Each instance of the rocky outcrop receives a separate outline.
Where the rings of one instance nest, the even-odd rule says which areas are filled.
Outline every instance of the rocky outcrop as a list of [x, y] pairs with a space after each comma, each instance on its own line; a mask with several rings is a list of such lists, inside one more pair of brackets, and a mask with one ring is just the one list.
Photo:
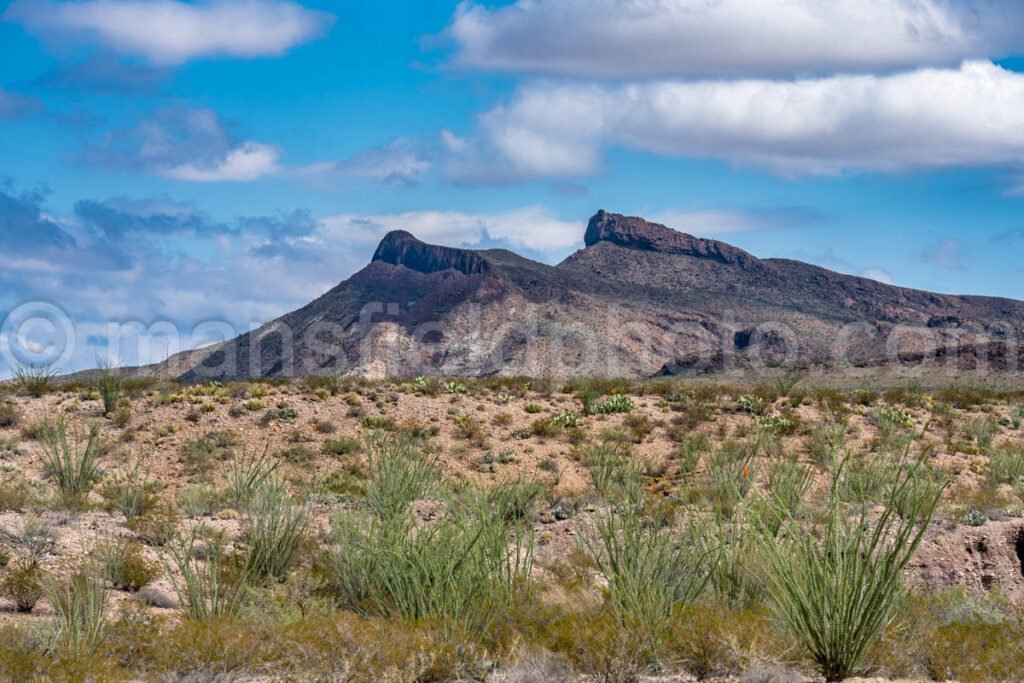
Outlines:
[[977, 369], [1020, 373], [1024, 360], [1024, 303], [1013, 300], [942, 295], [899, 288], [791, 260], [761, 259], [725, 243], [694, 237], [639, 218], [599, 211], [588, 223], [584, 247], [557, 265], [542, 264], [499, 250], [477, 251], [426, 244], [401, 229], [385, 235], [370, 264], [311, 303], [255, 331], [219, 345], [175, 356], [149, 373], [195, 381], [333, 373], [380, 374], [405, 377], [430, 374], [472, 376], [499, 374], [571, 378], [722, 373], [788, 363], [830, 369], [845, 364], [860, 368], [933, 367], [945, 372]]
[[380, 243], [371, 261], [398, 265], [426, 274], [448, 270], [453, 270], [469, 275], [481, 274], [490, 271], [489, 263], [474, 251], [426, 244], [422, 242], [406, 231], [397, 230], [388, 233]]
[[627, 248], [696, 257], [738, 266], [747, 269], [756, 267], [759, 263], [758, 259], [745, 251], [718, 241], [699, 238], [674, 230], [663, 225], [650, 222], [638, 217], [629, 217], [600, 210], [590, 219], [584, 238], [585, 244], [589, 247], [601, 242], [610, 242]]

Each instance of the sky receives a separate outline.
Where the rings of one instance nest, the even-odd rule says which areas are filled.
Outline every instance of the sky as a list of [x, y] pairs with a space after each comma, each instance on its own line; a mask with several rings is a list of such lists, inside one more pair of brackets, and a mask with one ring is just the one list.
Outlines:
[[553, 264], [580, 247], [587, 219], [598, 209], [643, 216], [696, 235], [724, 240], [764, 257], [792, 258], [906, 287], [1024, 299], [1024, 3], [1013, 0], [519, 0], [513, 2], [220, 0], [0, 0], [0, 378], [18, 364], [41, 363], [71, 371], [104, 362], [136, 364], [241, 333], [308, 302], [364, 266], [387, 230], [404, 229], [429, 242], [468, 247], [502, 246]]

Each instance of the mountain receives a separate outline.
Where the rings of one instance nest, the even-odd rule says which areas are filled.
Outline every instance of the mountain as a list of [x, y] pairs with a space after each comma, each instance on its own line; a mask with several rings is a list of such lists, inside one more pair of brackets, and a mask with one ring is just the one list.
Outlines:
[[374, 377], [427, 375], [638, 376], [707, 373], [778, 365], [885, 368], [904, 364], [972, 369], [1019, 370], [1023, 357], [1017, 343], [1024, 332], [1024, 303], [1007, 299], [944, 295], [900, 288], [791, 260], [761, 258], [722, 242], [699, 238], [641, 219], [600, 211], [590, 219], [584, 238], [585, 247], [554, 266], [537, 263], [505, 250], [467, 250], [427, 244], [400, 230], [385, 235], [368, 266], [309, 304], [233, 341], [178, 355], [147, 371], [188, 381], [340, 373]]

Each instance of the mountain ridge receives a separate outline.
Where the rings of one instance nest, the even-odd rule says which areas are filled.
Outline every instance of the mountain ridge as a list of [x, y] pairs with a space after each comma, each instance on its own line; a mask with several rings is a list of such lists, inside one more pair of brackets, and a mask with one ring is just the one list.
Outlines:
[[[1015, 341], [1024, 337], [1024, 303], [1010, 299], [940, 294], [898, 287], [792, 260], [761, 258], [724, 242], [696, 237], [650, 221], [600, 210], [588, 221], [583, 247], [555, 265], [542, 264], [505, 250], [476, 250], [428, 244], [402, 229], [385, 234], [368, 265], [309, 304], [247, 334], [202, 351], [180, 354], [148, 371], [189, 380], [337, 373], [376, 377], [430, 374], [476, 376], [499, 374], [550, 376], [641, 376], [721, 372], [766, 363], [828, 366], [839, 362], [858, 367], [883, 367], [904, 362], [954, 358], [968, 366], [1020, 369], [1021, 353]], [[837, 358], [836, 339], [847, 344]], [[896, 333], [908, 337], [892, 347]]]

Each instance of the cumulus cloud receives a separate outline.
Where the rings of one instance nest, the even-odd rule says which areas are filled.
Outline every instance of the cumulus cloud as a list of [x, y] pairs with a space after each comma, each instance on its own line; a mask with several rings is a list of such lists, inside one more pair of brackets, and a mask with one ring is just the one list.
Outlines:
[[81, 161], [116, 168], [147, 171], [175, 179], [194, 182], [249, 181], [278, 171], [279, 152], [274, 146], [250, 140], [238, 140], [222, 122], [216, 112], [209, 109], [195, 109], [179, 105], [161, 109], [146, 117], [134, 127], [107, 133], [99, 144], [86, 149], [78, 156]]
[[167, 177], [175, 179], [196, 182], [249, 181], [276, 172], [279, 155], [274, 147], [251, 141], [246, 141], [237, 147], [230, 149], [221, 156], [201, 163], [193, 162], [161, 168], [159, 172]]
[[489, 246], [494, 242], [523, 247], [539, 252], [563, 250], [581, 244], [585, 226], [584, 222], [564, 221], [554, 218], [544, 207], [532, 206], [505, 212], [481, 214], [452, 211], [415, 211], [402, 213], [366, 215], [344, 214], [323, 218], [324, 236], [331, 239], [352, 241], [372, 245], [388, 231], [399, 229], [408, 231], [423, 241], [468, 247]]
[[706, 237], [726, 236], [731, 234], [802, 227], [826, 221], [827, 217], [814, 209], [803, 207], [787, 207], [785, 208], [743, 209], [738, 210], [726, 209], [685, 210], [665, 211], [652, 214], [651, 220], [683, 232]]
[[354, 181], [365, 181], [382, 185], [417, 185], [430, 170], [433, 164], [423, 141], [412, 138], [399, 138], [387, 144], [371, 148], [342, 161], [320, 162], [295, 170], [294, 175], [316, 186], [331, 187], [350, 185]]
[[1024, 75], [986, 62], [965, 62], [958, 70], [927, 69], [887, 76], [843, 76], [792, 81], [753, 80], [684, 82], [666, 81], [619, 85], [539, 83], [521, 87], [508, 102], [480, 115], [476, 130], [465, 138], [444, 132], [450, 177], [465, 182], [498, 182], [544, 177], [579, 176], [599, 171], [604, 148], [620, 146], [667, 156], [722, 159], [737, 165], [764, 168], [783, 175], [836, 174], [846, 171], [900, 172], [909, 170], [1002, 165], [1021, 166], [1024, 156]]
[[969, 59], [998, 57], [1017, 52], [1023, 47], [1024, 7], [1013, 0], [723, 0], [522, 0], [492, 8], [468, 1], [460, 5], [447, 32], [456, 44], [455, 64], [471, 68], [606, 78], [779, 76], [852, 72], [864, 73], [929, 66], [948, 66]]
[[294, 47], [324, 34], [333, 24], [333, 16], [324, 12], [310, 10], [295, 2], [284, 0], [210, 0], [194, 3], [171, 0], [80, 0], [72, 2], [55, 2], [48, 0], [14, 0], [3, 15], [5, 19], [22, 24], [26, 29], [55, 43], [83, 43], [121, 54], [143, 58], [157, 65], [178, 65], [191, 60], [214, 57], [249, 58], [280, 55]]

